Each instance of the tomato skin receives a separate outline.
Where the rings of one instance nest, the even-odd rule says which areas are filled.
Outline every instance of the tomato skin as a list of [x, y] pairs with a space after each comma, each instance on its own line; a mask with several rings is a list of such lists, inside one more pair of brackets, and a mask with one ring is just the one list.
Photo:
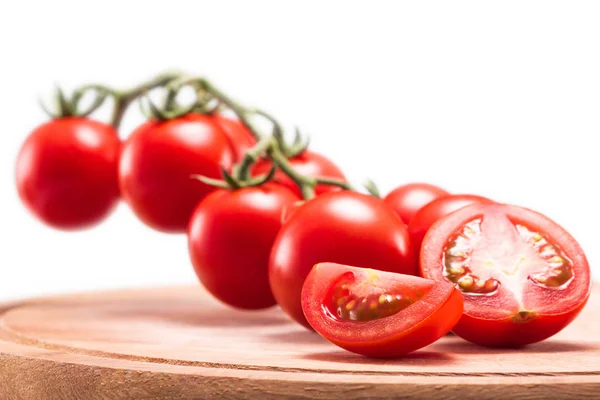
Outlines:
[[[313, 177], [322, 177], [335, 179], [345, 181], [346, 179], [342, 171], [329, 159], [318, 153], [307, 150], [302, 153], [288, 160], [292, 167], [301, 174]], [[277, 170], [274, 180], [292, 190], [301, 197], [301, 193], [297, 185], [282, 171]], [[261, 160], [256, 163], [252, 169], [253, 176], [264, 174], [268, 173], [272, 165], [271, 161], [265, 160]], [[339, 187], [321, 184], [316, 186], [315, 191], [316, 195], [320, 195], [324, 193], [341, 190]]]
[[190, 177], [195, 174], [216, 178], [221, 178], [220, 166], [227, 168], [231, 167], [234, 157], [229, 140], [211, 116], [196, 114], [189, 114], [180, 118], [164, 121], [150, 120], [137, 128], [124, 143], [119, 168], [119, 182], [122, 194], [134, 212], [145, 224], [159, 231], [174, 233], [185, 232], [190, 217], [197, 204], [207, 195], [216, 189]]
[[286, 313], [300, 324], [310, 328], [302, 311], [301, 300], [302, 286], [306, 277], [314, 265], [321, 262], [333, 262], [393, 272], [416, 275], [417, 271], [406, 227], [396, 214], [378, 198], [350, 191], [329, 192], [306, 202], [293, 212], [280, 231], [274, 244], [269, 263], [269, 279], [276, 301]]
[[50, 121], [36, 128], [25, 141], [19, 153], [16, 165], [16, 182], [19, 195], [22, 201], [33, 214], [46, 224], [55, 228], [66, 230], [82, 229], [96, 224], [108, 216], [117, 204], [119, 197], [119, 190], [117, 182], [117, 168], [120, 149], [120, 142], [117, 132], [112, 126], [86, 118], [69, 117]]
[[479, 203], [493, 203], [493, 201], [480, 196], [465, 194], [457, 194], [438, 198], [429, 203], [417, 212], [408, 225], [408, 231], [415, 250], [414, 254], [417, 258], [424, 238], [426, 233], [437, 220], [457, 210], [472, 204]]
[[411, 183], [400, 186], [391, 191], [383, 200], [392, 207], [405, 223], [409, 224], [419, 210], [434, 200], [451, 194], [436, 186], [425, 183]]
[[219, 114], [215, 114], [213, 117], [218, 124], [227, 136], [230, 141], [235, 157], [235, 162], [240, 162], [243, 158], [246, 152], [252, 148], [257, 142], [253, 135], [239, 119], [230, 118], [230, 117]]
[[[591, 275], [588, 262], [580, 246], [570, 234], [559, 225], [545, 216], [534, 211], [511, 205], [488, 203], [480, 203], [465, 207], [437, 221], [426, 234], [420, 254], [421, 275], [427, 279], [444, 280], [441, 262], [441, 255], [449, 236], [456, 232], [458, 226], [478, 216], [485, 216], [489, 213], [504, 212], [511, 221], [526, 225], [549, 239], [550, 243], [556, 243], [573, 263], [574, 279], [565, 290], [555, 294], [551, 288], [541, 289], [535, 286], [524, 289], [520, 296], [529, 303], [534, 303], [534, 307], [524, 302], [525, 306], [520, 305], [514, 309], [510, 306], [511, 302], [501, 297], [486, 299], [486, 296], [474, 296], [464, 295], [465, 306], [463, 315], [452, 331], [459, 336], [476, 344], [493, 347], [519, 347], [544, 340], [556, 334], [576, 318], [585, 305], [591, 292]], [[522, 306], [532, 313], [525, 319], [518, 318], [518, 310]]]
[[207, 196], [198, 206], [193, 213], [188, 230], [188, 246], [191, 259], [198, 278], [210, 293], [223, 302], [234, 307], [246, 309], [260, 309], [275, 305], [268, 278], [268, 265], [271, 248], [281, 225], [281, 213], [284, 207], [298, 200], [294, 193], [280, 185], [268, 183], [262, 186], [231, 190], [220, 189]]
[[324, 312], [324, 301], [332, 284], [343, 274], [349, 271], [356, 275], [364, 274], [366, 270], [338, 264], [322, 263], [313, 268], [305, 281], [302, 293], [302, 304], [305, 315], [313, 328], [327, 340], [349, 351], [371, 357], [390, 357], [401, 356], [431, 344], [445, 335], [459, 320], [463, 311], [463, 301], [461, 293], [449, 282], [435, 282], [421, 278], [391, 273], [377, 273], [378, 285], [395, 285], [410, 287], [418, 287], [428, 283], [430, 288], [424, 297], [398, 313], [384, 318], [363, 322], [336, 320]]
[[464, 314], [460, 320], [452, 330], [452, 332], [464, 339], [476, 344], [489, 347], [502, 347], [515, 348], [542, 341], [554, 335], [563, 329], [574, 320], [581, 311], [587, 302], [587, 298], [575, 308], [564, 313], [555, 315], [541, 315], [526, 323], [515, 323], [512, 318], [507, 318], [499, 320], [492, 320], [477, 318]]

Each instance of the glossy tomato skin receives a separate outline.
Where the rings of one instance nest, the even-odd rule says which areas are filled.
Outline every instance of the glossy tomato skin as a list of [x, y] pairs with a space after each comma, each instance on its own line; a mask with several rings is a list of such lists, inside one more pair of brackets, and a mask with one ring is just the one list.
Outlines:
[[411, 242], [415, 249], [414, 253], [417, 258], [425, 235], [425, 234], [437, 220], [457, 210], [472, 204], [479, 203], [493, 203], [493, 201], [480, 196], [465, 194], [452, 195], [444, 196], [430, 202], [417, 212], [408, 225], [408, 230], [411, 240]]
[[409, 224], [417, 212], [426, 205], [436, 199], [450, 195], [447, 191], [431, 184], [423, 183], [410, 183], [398, 187], [391, 191], [383, 200], [394, 209], [394, 210], [406, 224]]
[[268, 280], [268, 265], [271, 248], [281, 225], [281, 212], [284, 207], [298, 200], [295, 194], [283, 186], [271, 183], [260, 186], [233, 190], [220, 189], [207, 196], [198, 206], [192, 216], [188, 231], [188, 244], [190, 257], [198, 278], [210, 293], [223, 302], [231, 306], [246, 309], [259, 309], [269, 307], [275, 304]]
[[238, 162], [242, 160], [246, 152], [252, 148], [257, 142], [253, 135], [239, 119], [235, 119], [221, 114], [215, 114], [213, 117], [217, 123], [225, 133], [230, 141], [235, 157], [235, 162]]
[[[492, 297], [464, 295], [465, 306], [463, 315], [453, 330], [455, 334], [476, 344], [493, 347], [518, 347], [538, 342], [553, 336], [569, 324], [585, 306], [591, 291], [591, 275], [588, 262], [580, 246], [570, 234], [555, 222], [541, 214], [524, 208], [504, 204], [480, 203], [463, 208], [437, 221], [426, 234], [420, 254], [421, 275], [426, 278], [436, 280], [445, 280], [441, 258], [449, 237], [454, 234], [466, 222], [475, 218], [501, 213], [507, 216], [511, 222], [521, 224], [542, 234], [549, 242], [558, 245], [573, 264], [574, 278], [565, 289], [540, 288], [528, 280], [521, 293], [517, 297], [522, 298], [523, 305], [515, 301], [511, 289], [500, 282], [499, 292]], [[527, 310], [526, 314], [519, 314], [522, 309]]]
[[[322, 177], [335, 179], [345, 181], [346, 179], [342, 171], [329, 159], [318, 153], [307, 150], [299, 155], [288, 160], [292, 167], [301, 174], [313, 177]], [[282, 171], [278, 170], [275, 176], [275, 181], [287, 187], [296, 193], [301, 197], [301, 192], [295, 183]], [[272, 165], [271, 161], [265, 160], [261, 160], [253, 166], [252, 173], [254, 176], [268, 173]], [[316, 195], [334, 191], [340, 191], [339, 187], [321, 184], [316, 186], [315, 191]]]
[[124, 144], [119, 166], [119, 182], [122, 194], [136, 215], [149, 226], [160, 231], [174, 233], [185, 232], [190, 217], [197, 204], [216, 189], [193, 178], [192, 175], [197, 174], [213, 178], [221, 178], [221, 166], [229, 168], [233, 162], [234, 156], [229, 140], [212, 116], [190, 114], [183, 117], [166, 121], [151, 120], [138, 127], [128, 138]]
[[96, 224], [108, 216], [118, 202], [119, 194], [117, 179], [117, 168], [120, 149], [120, 141], [116, 131], [112, 126], [84, 118], [69, 117], [50, 121], [36, 128], [27, 139], [21, 149], [16, 163], [16, 183], [20, 197], [29, 210], [42, 221], [48, 225], [58, 229], [71, 230], [85, 228]]
[[333, 262], [394, 272], [415, 275], [417, 271], [406, 227], [396, 214], [378, 198], [350, 191], [338, 191], [324, 194], [306, 202], [295, 210], [283, 226], [277, 237], [270, 257], [269, 270], [269, 279], [276, 301], [288, 315], [304, 326], [310, 327], [302, 311], [301, 300], [302, 286], [307, 275], [315, 264], [323, 262]]
[[[390, 357], [401, 356], [431, 344], [445, 335], [460, 320], [463, 309], [463, 301], [461, 293], [449, 282], [436, 282], [417, 277], [369, 270], [331, 263], [321, 263], [313, 268], [305, 281], [302, 293], [302, 304], [305, 315], [312, 327], [327, 340], [347, 350], [370, 357]], [[358, 322], [339, 319], [326, 312], [326, 302], [332, 286], [342, 275], [350, 273], [359, 278], [355, 285], [368, 285], [371, 279], [375, 288], [383, 293], [393, 293], [393, 288], [402, 288], [414, 292], [420, 290], [427, 293], [422, 298], [395, 314], [384, 318]], [[379, 292], [374, 292], [376, 299]]]

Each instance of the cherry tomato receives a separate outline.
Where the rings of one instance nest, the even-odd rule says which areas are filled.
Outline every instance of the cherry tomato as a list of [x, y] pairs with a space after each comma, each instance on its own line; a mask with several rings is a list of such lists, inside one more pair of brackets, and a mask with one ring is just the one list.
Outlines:
[[188, 240], [190, 256], [198, 277], [208, 291], [221, 301], [235, 307], [249, 309], [257, 309], [269, 307], [275, 304], [268, 280], [268, 265], [271, 248], [281, 225], [280, 217], [283, 208], [299, 199], [293, 192], [283, 186], [272, 183], [268, 183], [259, 187], [252, 187], [234, 190], [217, 190], [206, 197], [198, 206], [193, 214], [188, 231]]
[[313, 328], [327, 340], [347, 350], [363, 355], [377, 357], [389, 357], [403, 355], [433, 343], [451, 330], [461, 317], [463, 309], [463, 300], [460, 291], [456, 289], [452, 283], [445, 281], [434, 281], [417, 277], [329, 263], [315, 265], [304, 283], [302, 294], [302, 305], [306, 318]]
[[210, 115], [190, 114], [179, 118], [165, 121], [151, 120], [138, 127], [124, 143], [119, 168], [119, 182], [123, 196], [136, 214], [143, 222], [155, 229], [166, 232], [182, 232], [186, 230], [189, 219], [196, 205], [215, 188], [191, 178], [195, 174], [216, 178], [222, 177], [220, 167], [230, 168], [234, 157], [228, 138]]
[[492, 203], [492, 201], [483, 197], [472, 195], [459, 194], [457, 195], [450, 195], [436, 199], [420, 209], [412, 219], [408, 226], [408, 230], [411, 240], [411, 242], [415, 249], [414, 253], [417, 258], [420, 250], [423, 239], [427, 231], [435, 221], [463, 207], [476, 203]]
[[350, 191], [328, 192], [307, 202], [293, 212], [281, 229], [274, 244], [269, 263], [269, 279], [275, 298], [284, 311], [299, 323], [309, 327], [302, 311], [301, 302], [301, 290], [306, 277], [314, 265], [321, 262], [334, 262], [386, 271], [417, 275], [417, 270], [405, 225], [393, 211], [378, 198]]
[[384, 198], [384, 202], [391, 206], [405, 223], [409, 224], [417, 212], [423, 207], [432, 201], [450, 194], [439, 187], [425, 183], [412, 183], [400, 186], [393, 190]]
[[475, 204], [454, 212], [434, 224], [425, 237], [421, 253], [421, 271], [424, 277], [435, 280], [453, 282], [462, 291], [465, 303], [464, 314], [453, 330], [455, 334], [475, 343], [488, 346], [520, 346], [540, 341], [554, 335], [570, 323], [585, 305], [591, 290], [590, 269], [584, 253], [573, 237], [555, 222], [540, 214], [517, 206], [497, 204]]
[[16, 182], [20, 197], [29, 210], [46, 224], [59, 229], [78, 229], [94, 225], [108, 216], [118, 202], [119, 194], [117, 179], [117, 170], [120, 147], [120, 143], [117, 133], [113, 127], [90, 119], [74, 117], [51, 120], [36, 128], [27, 139], [20, 151], [16, 166]]
[[[335, 164], [325, 157], [312, 151], [307, 150], [297, 156], [288, 160], [293, 168], [301, 174], [313, 177], [317, 177], [330, 178], [345, 181], [345, 177], [339, 168]], [[301, 197], [301, 192], [295, 183], [282, 171], [278, 170], [275, 176], [275, 181], [289, 188]], [[269, 160], [262, 160], [255, 164], [252, 170], [252, 175], [259, 175], [268, 173], [272, 164]], [[316, 196], [317, 195], [333, 191], [339, 191], [340, 188], [330, 185], [317, 185], [315, 189]]]
[[219, 114], [215, 114], [214, 117], [217, 123], [222, 129], [230, 140], [235, 157], [235, 161], [238, 162], [242, 160], [246, 152], [252, 148], [257, 142], [250, 131], [245, 126], [241, 121]]

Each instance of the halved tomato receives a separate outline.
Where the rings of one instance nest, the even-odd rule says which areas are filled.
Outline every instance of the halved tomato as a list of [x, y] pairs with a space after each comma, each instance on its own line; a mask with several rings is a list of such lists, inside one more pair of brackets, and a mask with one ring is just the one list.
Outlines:
[[541, 341], [557, 333], [571, 322], [585, 305], [591, 290], [590, 268], [582, 249], [571, 235], [555, 222], [536, 212], [516, 206], [497, 204], [475, 204], [459, 210], [437, 221], [426, 234], [421, 250], [421, 273], [426, 278], [453, 283], [463, 292], [465, 304], [464, 315], [454, 329], [454, 333], [474, 343], [489, 346], [515, 347]]
[[347, 350], [363, 355], [375, 357], [388, 357], [404, 355], [434, 342], [449, 332], [459, 319], [463, 310], [462, 296], [452, 283], [445, 281], [438, 282], [413, 276], [330, 263], [321, 263], [314, 266], [304, 284], [302, 294], [302, 306], [305, 316], [312, 327], [327, 340]]

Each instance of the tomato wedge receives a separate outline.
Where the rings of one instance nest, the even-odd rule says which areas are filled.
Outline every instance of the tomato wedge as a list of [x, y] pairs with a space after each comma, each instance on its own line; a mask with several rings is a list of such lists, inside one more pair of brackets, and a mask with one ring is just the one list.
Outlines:
[[460, 318], [463, 310], [462, 296], [452, 283], [445, 281], [438, 282], [413, 276], [355, 267], [332, 263], [321, 263], [314, 266], [304, 284], [302, 294], [302, 307], [309, 324], [324, 338], [344, 349], [367, 356], [378, 357], [390, 357], [403, 355], [433, 343], [450, 331]]
[[465, 304], [463, 316], [454, 329], [454, 333], [472, 342], [488, 346], [517, 347], [543, 340], [559, 332], [573, 320], [585, 305], [591, 290], [590, 268], [582, 249], [571, 235], [555, 222], [536, 212], [516, 206], [499, 204], [475, 204], [459, 210], [437, 221], [425, 235], [420, 256], [422, 276], [439, 281], [452, 282], [463, 292]]

